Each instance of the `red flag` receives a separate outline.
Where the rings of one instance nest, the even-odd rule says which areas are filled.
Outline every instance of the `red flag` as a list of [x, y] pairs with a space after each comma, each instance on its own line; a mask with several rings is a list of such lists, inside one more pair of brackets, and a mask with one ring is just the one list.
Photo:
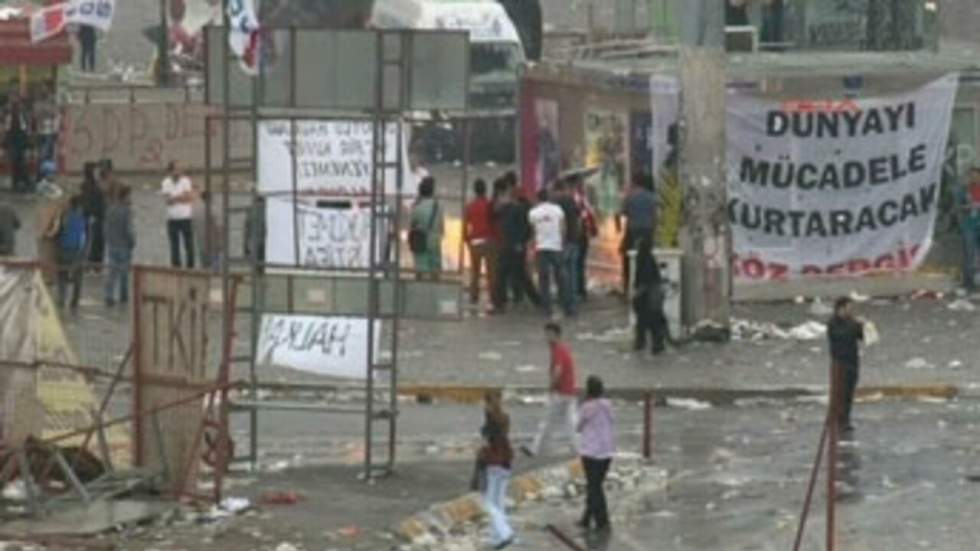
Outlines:
[[66, 24], [65, 10], [68, 3], [61, 3], [38, 10], [33, 13], [31, 17], [31, 42], [36, 43], [56, 35], [64, 29]]

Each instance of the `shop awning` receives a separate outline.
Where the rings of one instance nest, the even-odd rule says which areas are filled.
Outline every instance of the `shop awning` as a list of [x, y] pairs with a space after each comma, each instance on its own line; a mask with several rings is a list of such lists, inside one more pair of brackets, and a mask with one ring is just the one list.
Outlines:
[[67, 33], [63, 33], [36, 44], [31, 44], [29, 20], [25, 18], [0, 20], [0, 65], [55, 65], [72, 63], [72, 48]]

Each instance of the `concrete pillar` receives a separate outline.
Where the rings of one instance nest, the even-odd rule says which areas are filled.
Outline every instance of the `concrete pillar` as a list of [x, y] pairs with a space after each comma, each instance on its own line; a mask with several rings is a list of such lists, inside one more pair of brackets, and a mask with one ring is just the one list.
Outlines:
[[685, 219], [681, 234], [681, 246], [684, 250], [684, 318], [689, 325], [708, 319], [726, 328], [729, 324], [731, 287], [731, 239], [726, 207], [727, 193], [725, 160], [726, 138], [726, 55], [724, 49], [724, 3], [716, 0], [688, 0], [683, 7], [680, 51], [681, 73], [681, 162], [680, 166], [681, 182], [684, 189]]

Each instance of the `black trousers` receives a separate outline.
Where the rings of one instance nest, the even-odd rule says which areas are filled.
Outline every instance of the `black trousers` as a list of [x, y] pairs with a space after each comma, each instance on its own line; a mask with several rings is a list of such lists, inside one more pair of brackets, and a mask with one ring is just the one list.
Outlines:
[[585, 237], [580, 240], [579, 245], [580, 249], [579, 254], [576, 260], [578, 265], [576, 275], [577, 281], [573, 283], [573, 291], [583, 298], [587, 296], [587, 260], [590, 242], [589, 237]]
[[607, 504], [604, 488], [604, 483], [611, 464], [612, 459], [599, 459], [583, 456], [581, 458], [586, 477], [586, 508], [580, 523], [587, 528], [593, 521], [598, 529], [609, 527], [609, 520]]
[[189, 268], [194, 268], [195, 262], [192, 223], [190, 219], [167, 220], [167, 230], [170, 247], [171, 265], [177, 268], [181, 267], [180, 244], [181, 238], [184, 242], [185, 260], [184, 267]]
[[88, 262], [98, 269], [104, 263], [105, 253], [104, 219], [93, 217], [89, 225], [89, 234], [91, 238], [88, 258]]
[[95, 67], [96, 45], [95, 41], [90, 42], [86, 41], [82, 41], [81, 46], [81, 56], [80, 58], [81, 68], [83, 72], [95, 72]]
[[652, 228], [641, 228], [639, 229], [627, 229], [623, 237], [620, 247], [620, 252], [622, 256], [622, 288], [624, 296], [628, 295], [630, 262], [628, 252], [638, 245], [638, 241], [643, 237], [652, 238], [653, 231]]
[[31, 180], [28, 167], [26, 152], [21, 150], [12, 149], [8, 151], [10, 155], [12, 190], [16, 192], [27, 192], [31, 190]]
[[649, 295], [645, 292], [633, 297], [633, 308], [636, 318], [634, 346], [637, 351], [646, 347], [648, 333], [652, 340], [652, 351], [658, 352], [664, 349], [668, 333], [668, 323], [661, 304], [652, 304]]
[[495, 307], [500, 308], [506, 306], [508, 299], [508, 290], [512, 291], [514, 303], [521, 303], [526, 295], [534, 305], [541, 305], [541, 298], [530, 277], [527, 268], [525, 249], [516, 249], [512, 247], [502, 247], [499, 253], [498, 260], [498, 269], [496, 285], [496, 292], [494, 293]]
[[857, 366], [851, 366], [835, 363], [834, 369], [838, 371], [839, 394], [838, 403], [838, 426], [844, 428], [851, 425], [851, 415], [854, 398], [859, 379], [859, 370]]

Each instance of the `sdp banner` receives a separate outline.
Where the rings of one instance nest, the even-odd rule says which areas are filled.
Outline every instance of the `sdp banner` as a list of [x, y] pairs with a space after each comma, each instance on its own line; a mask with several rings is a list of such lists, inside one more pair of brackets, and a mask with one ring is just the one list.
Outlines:
[[845, 97], [787, 100], [755, 95], [750, 91], [733, 90], [729, 95], [727, 132], [728, 212], [732, 227], [735, 277], [744, 282], [789, 279], [813, 275], [837, 276], [911, 270], [919, 266], [930, 249], [940, 193], [940, 180], [958, 81], [957, 74], [949, 74], [907, 92], [886, 96], [854, 99]]

